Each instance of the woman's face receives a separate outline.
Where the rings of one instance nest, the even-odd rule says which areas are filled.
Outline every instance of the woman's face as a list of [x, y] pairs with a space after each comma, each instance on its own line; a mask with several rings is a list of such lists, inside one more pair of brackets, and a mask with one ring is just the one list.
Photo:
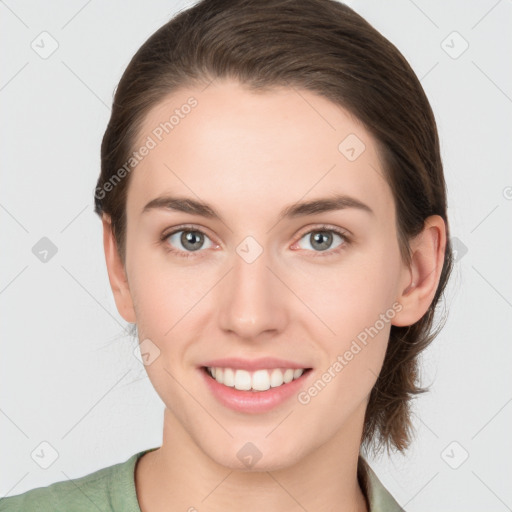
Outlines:
[[[148, 376], [173, 418], [203, 452], [220, 464], [233, 468], [254, 465], [256, 469], [286, 467], [327, 443], [350, 439], [358, 448], [368, 397], [381, 369], [392, 324], [397, 322], [401, 306], [397, 299], [410, 282], [410, 273], [401, 262], [397, 238], [393, 197], [385, 180], [373, 138], [351, 115], [328, 100], [310, 92], [285, 87], [257, 94], [232, 81], [214, 82], [203, 90], [194, 88], [177, 91], [152, 110], [144, 122], [137, 147], [139, 163], [132, 172], [127, 201], [126, 271], [130, 298], [118, 307], [126, 320], [137, 323]], [[239, 390], [217, 382], [203, 370], [211, 364], [222, 369], [215, 372], [230, 384], [265, 388], [273, 383], [268, 391]], [[292, 374], [285, 369], [310, 369], [291, 382], [277, 385]], [[144, 207], [157, 198], [165, 198], [154, 207]]]

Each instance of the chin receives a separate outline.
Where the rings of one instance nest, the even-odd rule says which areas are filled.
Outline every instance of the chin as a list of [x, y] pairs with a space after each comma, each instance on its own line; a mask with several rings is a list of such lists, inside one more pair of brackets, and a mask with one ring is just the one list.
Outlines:
[[260, 442], [256, 439], [252, 441], [246, 440], [231, 440], [226, 443], [217, 444], [208, 449], [210, 447], [203, 446], [204, 452], [216, 463], [229, 469], [244, 472], [253, 472], [274, 471], [287, 468], [297, 463], [301, 456], [302, 450], [298, 450], [297, 447], [290, 446], [286, 448], [263, 437]]

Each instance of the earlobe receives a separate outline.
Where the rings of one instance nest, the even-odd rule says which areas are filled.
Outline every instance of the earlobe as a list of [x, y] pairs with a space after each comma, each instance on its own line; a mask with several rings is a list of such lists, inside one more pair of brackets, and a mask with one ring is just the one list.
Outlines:
[[103, 229], [103, 240], [106, 263], [109, 280], [117, 308], [121, 316], [129, 323], [136, 323], [136, 318], [131, 295], [124, 265], [121, 260], [115, 239], [112, 229], [110, 217], [104, 214], [102, 219]]
[[397, 299], [402, 304], [402, 310], [394, 317], [392, 324], [398, 326], [409, 326], [421, 319], [428, 310], [437, 291], [443, 265], [446, 246], [446, 227], [443, 219], [438, 215], [432, 215], [425, 220], [423, 231], [410, 242], [412, 254], [411, 264], [409, 268], [404, 268], [403, 276], [408, 284], [404, 285], [402, 281], [400, 285], [403, 289]]

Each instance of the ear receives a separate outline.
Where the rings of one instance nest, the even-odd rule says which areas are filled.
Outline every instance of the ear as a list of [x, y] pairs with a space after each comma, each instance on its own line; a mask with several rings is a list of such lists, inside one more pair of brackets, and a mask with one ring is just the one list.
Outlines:
[[125, 269], [120, 257], [111, 224], [111, 218], [107, 215], [103, 215], [102, 221], [103, 227], [103, 239], [107, 270], [116, 305], [121, 316], [129, 323], [136, 323], [136, 317]]
[[395, 315], [391, 323], [397, 326], [409, 326], [420, 320], [428, 310], [436, 293], [442, 270], [446, 246], [446, 227], [443, 218], [438, 215], [432, 215], [425, 220], [423, 231], [410, 242], [412, 254], [411, 267], [404, 266], [399, 290], [404, 290], [397, 296], [397, 301], [402, 305], [403, 309]]

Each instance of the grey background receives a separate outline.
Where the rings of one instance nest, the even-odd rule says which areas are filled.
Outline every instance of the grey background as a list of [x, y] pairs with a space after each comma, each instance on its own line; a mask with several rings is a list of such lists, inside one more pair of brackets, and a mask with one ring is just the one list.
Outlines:
[[[124, 460], [137, 451], [161, 445], [163, 406], [133, 351], [134, 346], [115, 307], [105, 267], [99, 218], [93, 212], [93, 191], [99, 171], [99, 145], [108, 120], [113, 91], [130, 58], [149, 35], [190, 2], [57, 1], [39, 2], [0, 1], [1, 74], [0, 85], [2, 163], [1, 167], [0, 212], [2, 235], [0, 290], [1, 325], [0, 392], [0, 496], [19, 494], [29, 489], [80, 476]], [[369, 461], [385, 485], [408, 512], [439, 510], [494, 511], [512, 510], [511, 459], [512, 388], [511, 383], [512, 274], [510, 270], [512, 201], [511, 146], [512, 140], [511, 1], [354, 0], [348, 3], [396, 45], [412, 65], [428, 95], [438, 123], [449, 196], [449, 216], [458, 258], [446, 296], [450, 312], [445, 328], [423, 358], [422, 384], [431, 384], [431, 391], [415, 401], [416, 438], [408, 453]], [[48, 246], [47, 237], [58, 251], [42, 263], [39, 252]], [[40, 54], [51, 49], [52, 39], [59, 43], [56, 51], [45, 59]], [[53, 449], [59, 455], [47, 469], [40, 467], [52, 462]]]

